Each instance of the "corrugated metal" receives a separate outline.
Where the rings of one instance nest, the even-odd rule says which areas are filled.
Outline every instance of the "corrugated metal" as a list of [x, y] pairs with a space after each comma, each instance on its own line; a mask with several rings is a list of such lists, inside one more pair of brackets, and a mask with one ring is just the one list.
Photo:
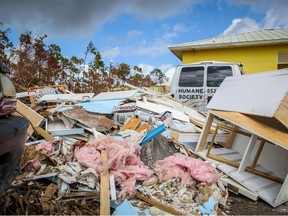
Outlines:
[[256, 44], [260, 42], [263, 43], [263, 42], [272, 44], [276, 42], [288, 42], [288, 28], [284, 29], [269, 29], [256, 31], [232, 35], [221, 36], [216, 38], [209, 39], [192, 42], [173, 45], [169, 47], [170, 50], [182, 48], [193, 48], [195, 49], [200, 48], [205, 46], [206, 48], [209, 47], [213, 48], [213, 46], [218, 45], [228, 45], [232, 44], [235, 45], [240, 44], [238, 45], [251, 44]]

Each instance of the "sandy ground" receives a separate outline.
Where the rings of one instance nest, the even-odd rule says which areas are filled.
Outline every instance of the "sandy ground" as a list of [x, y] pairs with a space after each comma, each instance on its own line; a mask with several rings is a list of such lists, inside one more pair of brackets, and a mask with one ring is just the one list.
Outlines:
[[288, 215], [288, 202], [285, 203], [275, 208], [274, 208], [267, 203], [261, 199], [259, 199], [256, 201], [251, 200], [239, 194], [237, 195], [230, 192], [228, 200], [227, 205], [226, 207], [220, 207], [225, 214], [230, 215]]

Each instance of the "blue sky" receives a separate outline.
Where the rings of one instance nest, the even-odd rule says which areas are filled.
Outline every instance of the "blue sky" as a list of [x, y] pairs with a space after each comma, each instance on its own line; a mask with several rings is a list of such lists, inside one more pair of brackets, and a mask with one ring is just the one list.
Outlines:
[[16, 39], [22, 33], [26, 31], [38, 32], [40, 35], [47, 34], [46, 44], [57, 43], [62, 49], [62, 55], [69, 57], [73, 55], [84, 58], [84, 53], [89, 42], [92, 41], [101, 54], [107, 67], [112, 59], [114, 64], [126, 63], [132, 67], [136, 65], [142, 67], [145, 74], [158, 67], [171, 78], [177, 64], [182, 62], [169, 51], [168, 46], [186, 42], [205, 39], [222, 35], [233, 34], [267, 28], [288, 28], [288, 0], [48, 0], [2, 0], [0, 10], [0, 21], [12, 30], [12, 37]]

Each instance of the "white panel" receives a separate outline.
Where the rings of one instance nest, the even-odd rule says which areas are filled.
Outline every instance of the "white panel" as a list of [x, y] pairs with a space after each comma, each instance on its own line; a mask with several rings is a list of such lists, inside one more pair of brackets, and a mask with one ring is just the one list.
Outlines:
[[100, 93], [93, 98], [93, 102], [95, 100], [111, 100], [120, 99], [129, 98], [133, 96], [137, 93], [137, 90], [132, 90], [128, 91], [122, 91], [108, 92], [104, 92]]
[[221, 85], [209, 103], [207, 107], [208, 109], [212, 109], [238, 112], [262, 116], [273, 117], [282, 100], [286, 94], [288, 90], [288, 69], [277, 70], [279, 71], [261, 73], [250, 75], [239, 76], [231, 77], [227, 77]]
[[285, 180], [280, 191], [276, 200], [275, 203], [276, 206], [281, 204], [287, 201], [288, 201], [288, 175], [287, 175]]
[[150, 111], [158, 114], [163, 113], [166, 111], [170, 111], [172, 114], [174, 119], [175, 119], [186, 122], [190, 122], [189, 117], [190, 116], [188, 116], [182, 112], [179, 111], [162, 105], [149, 102], [147, 102], [137, 101], [136, 104], [137, 107], [142, 109]]
[[49, 94], [42, 96], [39, 100], [38, 98], [37, 102], [43, 101], [52, 102], [71, 101], [83, 101], [92, 99], [92, 98], [94, 95], [94, 93], [81, 93], [77, 94]]

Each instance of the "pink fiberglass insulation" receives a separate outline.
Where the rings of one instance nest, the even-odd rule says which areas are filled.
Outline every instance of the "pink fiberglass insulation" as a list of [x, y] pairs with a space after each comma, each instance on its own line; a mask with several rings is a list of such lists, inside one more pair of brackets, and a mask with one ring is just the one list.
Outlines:
[[51, 142], [42, 142], [38, 144], [37, 143], [35, 150], [36, 148], [36, 151], [42, 150], [45, 155], [50, 156], [54, 154], [54, 150], [53, 143]]
[[[116, 184], [121, 185], [121, 191], [118, 196], [120, 200], [121, 200], [133, 193], [135, 185], [138, 181], [147, 180], [153, 174], [153, 170], [143, 164], [143, 163], [140, 159], [140, 146], [137, 144], [131, 142], [129, 143], [125, 141], [120, 141], [112, 137], [106, 136], [102, 136], [98, 138], [90, 140], [86, 143], [84, 145], [78, 146], [75, 149], [74, 154], [77, 160], [83, 165], [87, 167], [90, 167], [96, 170], [97, 174], [100, 174], [104, 168], [108, 168], [110, 172], [110, 175], [114, 175], [115, 180]], [[101, 150], [106, 149], [108, 160], [107, 164], [104, 166], [101, 161]]]
[[156, 162], [153, 166], [154, 170], [160, 181], [164, 181], [174, 177], [179, 177], [180, 181], [179, 188], [186, 186], [192, 180], [198, 181], [202, 183], [210, 184], [216, 182], [221, 176], [219, 172], [214, 168], [212, 164], [203, 161], [199, 159], [192, 158], [181, 154], [174, 154], [174, 155], [167, 157], [164, 159]]
[[74, 151], [74, 154], [78, 162], [85, 166], [89, 168], [93, 168], [99, 174], [102, 170], [102, 164], [100, 164], [101, 160], [101, 155], [99, 151], [95, 148], [93, 146], [85, 145], [84, 146]]
[[37, 159], [33, 159], [35, 160], [30, 160], [25, 163], [22, 168], [21, 168], [23, 172], [33, 172], [39, 169], [40, 169], [41, 165], [40, 161]]

